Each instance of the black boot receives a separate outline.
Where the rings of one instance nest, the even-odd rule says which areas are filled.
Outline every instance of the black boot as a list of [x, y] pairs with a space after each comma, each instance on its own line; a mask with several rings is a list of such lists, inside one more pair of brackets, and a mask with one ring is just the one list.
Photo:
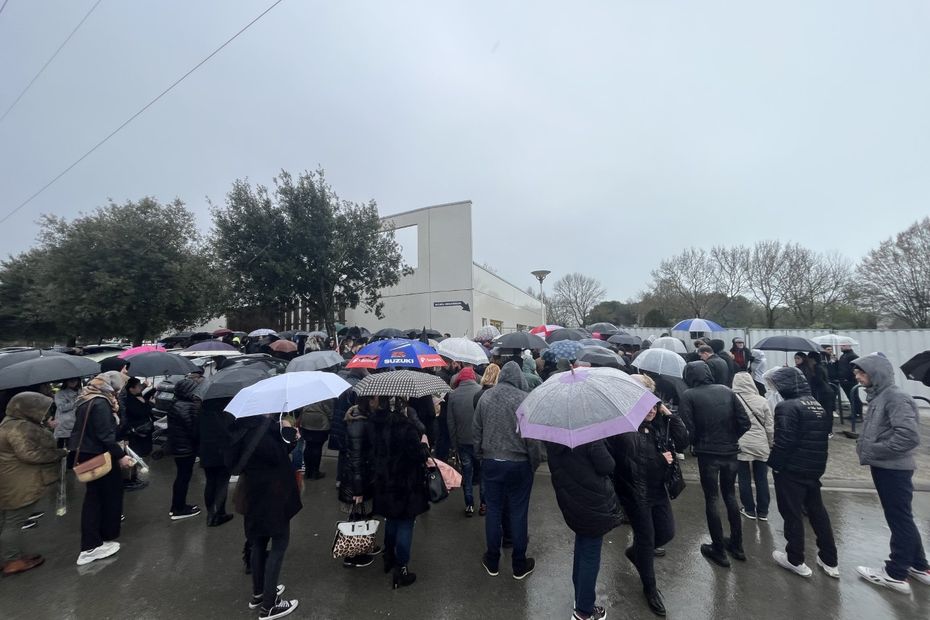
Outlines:
[[392, 549], [385, 548], [383, 554], [383, 567], [384, 573], [388, 573], [394, 570], [396, 563], [394, 553]]
[[652, 612], [657, 616], [666, 617], [666, 611], [661, 593], [657, 589], [651, 592], [645, 592], [647, 602]]
[[416, 574], [409, 572], [407, 566], [400, 566], [393, 569], [393, 589], [397, 589], [400, 587], [405, 587], [413, 584], [416, 580]]

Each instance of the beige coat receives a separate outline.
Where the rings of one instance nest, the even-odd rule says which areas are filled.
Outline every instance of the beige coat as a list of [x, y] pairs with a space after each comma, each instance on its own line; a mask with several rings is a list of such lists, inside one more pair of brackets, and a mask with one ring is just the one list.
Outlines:
[[738, 459], [744, 461], [760, 460], [764, 461], [768, 460], [771, 445], [774, 440], [774, 417], [767, 400], [759, 394], [751, 375], [746, 372], [739, 372], [734, 376], [733, 389], [744, 408], [751, 423], [751, 429], [740, 437]]
[[48, 487], [60, 479], [60, 460], [68, 451], [56, 448], [56, 442], [51, 431], [41, 424], [52, 402], [52, 398], [33, 392], [23, 392], [13, 397], [8, 404], [6, 416], [0, 424], [0, 510], [12, 510], [30, 505], [40, 499]]

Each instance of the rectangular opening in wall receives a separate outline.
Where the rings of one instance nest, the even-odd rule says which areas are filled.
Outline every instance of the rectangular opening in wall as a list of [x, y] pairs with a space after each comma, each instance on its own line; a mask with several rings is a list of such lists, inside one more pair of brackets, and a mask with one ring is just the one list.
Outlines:
[[396, 229], [394, 232], [395, 239], [400, 247], [402, 259], [407, 266], [416, 269], [418, 266], [418, 225], [414, 225]]

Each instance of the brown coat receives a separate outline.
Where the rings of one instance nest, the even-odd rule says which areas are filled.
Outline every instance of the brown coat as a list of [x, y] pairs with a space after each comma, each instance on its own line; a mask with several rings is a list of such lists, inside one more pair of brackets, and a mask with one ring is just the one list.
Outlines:
[[29, 505], [40, 499], [48, 487], [60, 479], [60, 461], [67, 451], [56, 447], [56, 442], [51, 431], [42, 426], [42, 421], [52, 402], [52, 398], [33, 392], [24, 392], [15, 396], [8, 405], [6, 416], [0, 424], [0, 510], [12, 510]]

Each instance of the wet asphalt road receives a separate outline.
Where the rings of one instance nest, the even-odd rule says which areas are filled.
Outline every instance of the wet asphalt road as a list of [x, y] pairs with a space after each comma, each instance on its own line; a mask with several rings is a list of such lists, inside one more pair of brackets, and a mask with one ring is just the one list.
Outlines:
[[[498, 577], [488, 577], [479, 563], [483, 548], [483, 518], [462, 516], [461, 490], [417, 521], [410, 569], [419, 575], [415, 585], [394, 592], [378, 561], [368, 568], [347, 570], [329, 556], [334, 524], [339, 517], [333, 480], [334, 460], [324, 460], [327, 479], [307, 484], [303, 497], [304, 509], [291, 523], [291, 541], [282, 574], [288, 596], [301, 600], [293, 618], [506, 619], [568, 619], [572, 610], [571, 564], [573, 536], [561, 520], [548, 475], [538, 473], [533, 490], [530, 523], [530, 555], [537, 559], [536, 572], [521, 583], [511, 578], [506, 560]], [[116, 556], [79, 568], [74, 564], [79, 550], [80, 485], [73, 486], [69, 514], [58, 519], [50, 509], [38, 527], [25, 533], [28, 551], [46, 555], [45, 565], [28, 573], [0, 580], [0, 618], [6, 620], [219, 618], [257, 618], [247, 607], [251, 579], [243, 573], [240, 553], [243, 540], [241, 517], [220, 528], [205, 528], [205, 516], [170, 523], [167, 512], [174, 464], [167, 459], [153, 465], [150, 488], [126, 495], [121, 551]], [[856, 564], [876, 564], [887, 555], [889, 534], [874, 493], [830, 491], [824, 493], [834, 524], [840, 558], [841, 580], [832, 580], [816, 569], [812, 579], [802, 579], [772, 564], [771, 550], [783, 547], [782, 524], [773, 504], [769, 523], [744, 520], [745, 550], [750, 559], [727, 570], [711, 565], [699, 554], [698, 544], [708, 541], [699, 484], [692, 482], [674, 505], [678, 530], [665, 558], [656, 559], [657, 576], [671, 618], [841, 619], [930, 618], [930, 587], [914, 583], [912, 597], [878, 589], [856, 577]], [[622, 553], [633, 537], [628, 525], [606, 536], [597, 596], [612, 618], [654, 618], [645, 603], [636, 571]], [[930, 541], [930, 494], [918, 493], [914, 509], [926, 546]], [[202, 474], [197, 470], [188, 501], [202, 503]], [[814, 568], [814, 557], [808, 547], [808, 564]]]

